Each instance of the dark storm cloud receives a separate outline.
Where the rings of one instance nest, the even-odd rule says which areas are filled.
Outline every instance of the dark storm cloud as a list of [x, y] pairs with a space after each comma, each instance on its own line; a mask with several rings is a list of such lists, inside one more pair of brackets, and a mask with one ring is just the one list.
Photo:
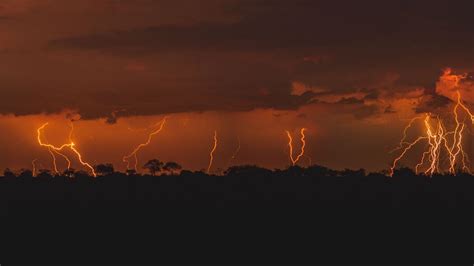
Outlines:
[[[365, 101], [365, 99], [360, 99], [353, 97], [343, 97], [332, 105], [334, 105], [337, 109], [333, 112], [348, 113], [352, 114], [354, 118], [360, 120], [379, 115], [385, 113], [390, 113], [386, 111], [390, 106], [386, 107], [376, 104], [370, 104]], [[337, 108], [338, 107], [343, 107], [346, 106], [350, 107], [349, 109], [343, 108]]]
[[364, 100], [362, 99], [358, 99], [354, 97], [350, 97], [346, 98], [344, 97], [335, 103], [340, 104], [363, 104], [364, 102]]
[[394, 106], [390, 105], [386, 107], [384, 111], [384, 113], [389, 114], [396, 113], [396, 112], [393, 107]]
[[380, 107], [379, 107], [375, 105], [364, 105], [359, 108], [355, 110], [353, 114], [356, 119], [363, 119], [374, 116], [375, 115], [379, 115], [381, 112]]
[[211, 74], [185, 80], [179, 79], [157, 79], [155, 83], [129, 81], [118, 83], [113, 79], [99, 87], [92, 82], [88, 82], [87, 87], [83, 89], [82, 85], [66, 84], [56, 89], [47, 84], [36, 84], [28, 83], [15, 90], [7, 90], [1, 99], [0, 113], [11, 113], [12, 109], [16, 115], [26, 115], [40, 113], [48, 114], [61, 112], [65, 109], [75, 110], [81, 115], [82, 119], [106, 118], [106, 123], [113, 123], [120, 117], [126, 116], [151, 115], [168, 113], [218, 111], [248, 111], [258, 108], [272, 108], [280, 110], [294, 110], [310, 102], [315, 94], [311, 92], [306, 92], [301, 95], [290, 95], [291, 86], [288, 76], [274, 68], [263, 65], [241, 64], [235, 64], [231, 67], [210, 64], [206, 67], [211, 69]]
[[370, 92], [366, 95], [364, 97], [365, 100], [375, 100], [379, 99], [380, 93], [377, 91], [372, 91]]
[[[93, 52], [111, 58], [146, 60], [159, 62], [167, 58], [170, 68], [177, 70], [169, 80], [159, 76], [144, 83], [127, 80], [132, 74], [114, 75], [114, 79], [100, 84], [89, 83], [87, 89], [77, 88], [81, 93], [58, 94], [47, 108], [41, 101], [32, 102], [20, 111], [4, 103], [0, 111], [17, 113], [54, 112], [66, 107], [78, 109], [84, 118], [110, 117], [112, 110], [125, 109], [115, 115], [147, 115], [176, 112], [217, 110], [234, 111], [251, 110], [257, 108], [296, 109], [304, 105], [317, 103], [315, 92], [307, 92], [299, 96], [291, 94], [292, 82], [300, 82], [309, 87], [323, 88], [326, 94], [338, 95], [366, 90], [367, 94], [360, 104], [360, 117], [371, 116], [376, 108], [361, 104], [365, 100], [377, 100], [380, 88], [403, 92], [407, 87], [415, 86], [433, 90], [441, 69], [447, 66], [465, 68], [471, 67], [474, 60], [474, 31], [471, 24], [474, 1], [458, 1], [454, 3], [431, 1], [317, 1], [308, 0], [281, 1], [225, 1], [223, 12], [236, 19], [177, 24], [166, 24], [150, 22], [148, 26], [123, 29], [119, 26], [108, 31], [97, 31], [53, 38], [47, 42], [47, 52], [51, 54]], [[147, 72], [146, 66], [141, 66], [134, 72]], [[349, 104], [355, 99], [346, 99], [339, 103]], [[165, 72], [159, 66], [154, 70], [158, 73]], [[143, 6], [152, 1], [136, 2]], [[12, 97], [19, 96], [18, 92], [12, 92]]]
[[[198, 50], [202, 49], [247, 50], [290, 49], [306, 47], [323, 47], [327, 48], [357, 45], [358, 50], [363, 46], [385, 45], [372, 52], [376, 54], [383, 53], [397, 47], [401, 49], [416, 49], [417, 45], [425, 46], [431, 42], [435, 42], [430, 48], [435, 49], [440, 45], [446, 45], [470, 47], [465, 41], [472, 41], [472, 27], [469, 26], [471, 21], [471, 11], [474, 7], [473, 1], [464, 1], [449, 6], [444, 2], [437, 3], [433, 1], [426, 2], [398, 1], [389, 2], [373, 1], [243, 1], [235, 6], [235, 12], [241, 12], [241, 20], [234, 23], [204, 23], [186, 26], [168, 25], [123, 31], [119, 30], [103, 33], [66, 38], [51, 41], [50, 46], [55, 47], [86, 49], [133, 49], [158, 52], [172, 50]], [[461, 44], [453, 44], [454, 40], [464, 40]], [[425, 47], [419, 47], [420, 52]]]
[[429, 93], [421, 98], [421, 100], [417, 105], [415, 108], [415, 112], [418, 113], [424, 113], [435, 112], [442, 109], [447, 107], [452, 101], [448, 98], [444, 96], [436, 94], [437, 93]]

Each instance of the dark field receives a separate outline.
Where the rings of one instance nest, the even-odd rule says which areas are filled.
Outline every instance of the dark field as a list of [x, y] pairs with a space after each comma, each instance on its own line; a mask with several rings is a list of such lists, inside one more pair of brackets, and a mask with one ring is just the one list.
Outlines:
[[336, 171], [318, 166], [273, 171], [251, 166], [230, 168], [224, 176], [210, 176], [200, 172], [183, 171], [180, 175], [144, 176], [115, 173], [95, 178], [79, 173], [74, 178], [43, 174], [33, 178], [28, 172], [16, 177], [0, 177], [0, 214], [7, 223], [3, 228], [3, 258], [17, 262], [90, 262], [92, 257], [101, 262], [126, 262], [130, 263], [149, 262], [206, 262], [210, 263], [241, 262], [255, 262], [396, 263], [408, 262], [419, 263], [470, 263], [472, 259], [472, 223], [473, 177], [469, 175], [416, 176], [408, 169], [399, 170], [392, 178], [379, 174], [367, 174], [363, 171]]

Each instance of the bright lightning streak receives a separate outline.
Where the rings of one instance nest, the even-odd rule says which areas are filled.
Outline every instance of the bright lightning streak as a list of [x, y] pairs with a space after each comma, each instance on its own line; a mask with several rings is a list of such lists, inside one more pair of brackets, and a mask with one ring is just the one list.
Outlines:
[[300, 140], [302, 144], [300, 152], [296, 157], [295, 159], [293, 156], [293, 139], [289, 131], [286, 131], [287, 136], [289, 141], [288, 143], [289, 149], [289, 157], [291, 161], [293, 166], [296, 165], [300, 158], [304, 155], [306, 142], [305, 141], [305, 136], [304, 131], [305, 133], [306, 128], [302, 128], [300, 132], [301, 136], [301, 138]]
[[[75, 144], [73, 140], [72, 140], [74, 132], [74, 125], [72, 121], [70, 124], [71, 129], [69, 135], [69, 140], [71, 145], [70, 148], [76, 155], [77, 156], [79, 161], [82, 165], [86, 167], [90, 170], [94, 177], [98, 176], [97, 175], [95, 171], [93, 166], [83, 160], [81, 153], [77, 150]], [[70, 167], [70, 162], [67, 163], [69, 163], [68, 170]]]
[[[53, 171], [57, 174], [59, 174], [58, 168], [57, 165], [57, 160], [55, 154], [56, 154], [64, 158], [68, 164], [67, 169], [70, 169], [71, 165], [71, 162], [67, 156], [60, 152], [56, 150], [49, 148], [48, 149], [48, 150], [52, 158], [53, 167]], [[70, 137], [69, 135], [70, 142], [72, 142], [71, 137], [73, 128], [72, 125], [72, 121], [71, 123], [71, 128]], [[47, 142], [46, 138], [45, 139]]]
[[462, 103], [461, 95], [459, 91], [456, 91], [457, 95], [457, 106], [459, 106], [466, 111], [467, 114], [469, 115], [472, 122], [473, 124], [474, 122], [474, 116], [470, 110]]
[[79, 151], [75, 148], [75, 144], [73, 143], [71, 143], [70, 149], [76, 154], [80, 163], [84, 166], [88, 167], [95, 178], [97, 175], [93, 167], [88, 163], [84, 161], [83, 162], [82, 156]]
[[51, 150], [55, 153], [60, 156], [64, 158], [67, 163], [67, 168], [68, 170], [71, 169], [71, 162], [69, 158], [67, 156], [60, 152], [55, 150]]
[[67, 147], [69, 147], [74, 144], [72, 143], [63, 144], [62, 146], [58, 147], [55, 146], [50, 144], [44, 143], [42, 142], [41, 137], [41, 133], [44, 128], [50, 123], [46, 123], [41, 126], [41, 127], [37, 129], [37, 140], [40, 146], [46, 147], [53, 150], [60, 151]]
[[426, 137], [419, 137], [414, 141], [412, 142], [406, 147], [405, 148], [401, 154], [393, 161], [392, 166], [390, 170], [390, 176], [393, 176], [395, 167], [399, 160], [401, 160], [408, 151], [419, 142], [422, 140], [428, 138]]
[[[49, 123], [44, 123], [41, 127], [37, 129], [37, 140], [40, 146], [42, 146], [48, 148], [52, 155], [54, 159], [53, 161], [55, 165], [55, 157], [53, 153], [51, 152], [57, 152], [63, 156], [66, 157], [65, 155], [60, 152], [64, 149], [68, 148], [73, 152], [75, 153], [78, 158], [78, 159], [81, 164], [89, 169], [94, 177], [96, 177], [97, 176], [95, 171], [93, 167], [88, 163], [84, 161], [80, 152], [76, 149], [75, 144], [74, 142], [70, 141], [70, 143], [63, 144], [62, 146], [57, 147], [53, 145], [47, 143], [43, 143], [41, 139], [41, 133]], [[68, 163], [68, 168], [70, 167], [70, 163], [69, 159], [67, 159]], [[55, 166], [55, 170], [56, 171], [57, 171], [57, 167]], [[72, 133], [71, 132], [70, 135], [70, 139], [72, 135]]]
[[217, 135], [217, 131], [214, 131], [214, 138], [213, 136], [214, 142], [213, 147], [210, 152], [209, 157], [209, 162], [207, 170], [208, 175], [210, 172], [210, 170], [212, 166], [214, 158], [214, 153], [217, 147], [218, 143]]
[[306, 142], [305, 141], [305, 136], [304, 131], [307, 129], [303, 128], [302, 128], [300, 132], [301, 136], [301, 139], [300, 140], [302, 144], [300, 154], [296, 157], [295, 162], [295, 163], [304, 155]]
[[139, 150], [147, 146], [151, 143], [153, 136], [161, 132], [163, 129], [167, 119], [167, 117], [164, 117], [161, 121], [156, 124], [160, 124], [158, 129], [149, 134], [148, 138], [146, 142], [139, 145], [128, 155], [124, 156], [122, 160], [127, 164], [127, 170], [130, 169], [130, 158], [134, 157], [134, 170], [138, 172], [138, 161], [137, 154]]
[[436, 131], [433, 131], [429, 122], [429, 115], [425, 120], [425, 126], [427, 130], [428, 141], [430, 148], [430, 164], [429, 168], [425, 172], [425, 174], [433, 175], [435, 172], [439, 172], [439, 160], [441, 149], [441, 144], [444, 139], [445, 141], [444, 129], [439, 118], [438, 117], [438, 121]]
[[56, 157], [54, 153], [51, 149], [48, 149], [49, 152], [53, 160], [53, 169], [56, 174], [59, 174], [58, 167], [57, 169]]
[[[399, 156], [395, 158], [390, 169], [390, 176], [393, 176], [396, 165], [406, 154], [410, 149], [422, 140], [427, 140], [428, 150], [424, 151], [420, 161], [415, 167], [416, 174], [427, 162], [428, 164], [424, 174], [432, 176], [433, 174], [442, 172], [440, 164], [440, 158], [444, 150], [448, 160], [449, 164], [447, 171], [451, 174], [456, 174], [458, 165], [461, 171], [471, 172], [467, 164], [468, 159], [467, 154], [463, 148], [463, 133], [465, 132], [466, 124], [460, 120], [459, 115], [460, 108], [470, 119], [474, 125], [474, 116], [467, 106], [462, 101], [461, 93], [457, 89], [456, 93], [457, 99], [452, 112], [455, 124], [453, 131], [446, 131], [443, 121], [438, 116], [435, 128], [430, 124], [430, 115], [426, 115], [424, 121], [426, 136], [420, 136], [412, 142], [406, 142], [408, 130], [419, 117], [414, 117], [404, 129], [403, 136], [398, 146], [395, 150], [404, 149]], [[457, 87], [459, 83], [465, 76], [458, 76], [452, 75], [451, 79]], [[451, 135], [453, 137], [447, 137]]]
[[411, 119], [407, 126], [404, 128], [403, 133], [402, 139], [400, 141], [398, 146], [393, 150], [389, 153], [392, 153], [403, 148], [404, 144], [405, 145], [410, 143], [406, 142], [407, 134], [408, 131], [412, 126], [415, 121], [419, 119], [423, 119], [423, 116], [419, 116]]

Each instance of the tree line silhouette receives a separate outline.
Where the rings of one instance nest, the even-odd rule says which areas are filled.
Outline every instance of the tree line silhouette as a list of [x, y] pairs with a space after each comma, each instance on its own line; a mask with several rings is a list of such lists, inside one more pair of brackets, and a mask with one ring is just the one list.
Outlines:
[[[86, 172], [69, 169], [56, 176], [48, 170], [42, 170], [34, 177], [31, 170], [23, 170], [19, 173], [6, 169], [0, 180], [0, 217], [15, 217], [28, 224], [28, 239], [39, 232], [35, 247], [28, 251], [37, 251], [33, 258], [50, 253], [51, 247], [68, 260], [77, 255], [77, 250], [60, 244], [65, 243], [81, 246], [86, 241], [87, 253], [110, 258], [127, 257], [133, 261], [147, 254], [175, 262], [177, 258], [186, 261], [202, 258], [210, 251], [215, 263], [235, 258], [246, 261], [253, 257], [276, 262], [311, 261], [315, 260], [353, 262], [407, 261], [407, 254], [414, 254], [417, 262], [466, 261], [472, 239], [472, 224], [473, 176], [468, 174], [448, 175], [418, 175], [408, 168], [397, 169], [391, 178], [384, 173], [368, 173], [364, 170], [334, 170], [317, 164], [308, 167], [292, 166], [285, 169], [270, 170], [253, 165], [231, 166], [220, 175], [185, 170], [175, 162], [165, 163], [153, 158], [142, 166], [148, 173], [140, 174], [134, 171], [116, 172], [112, 164], [100, 164], [95, 167], [97, 178]], [[4, 250], [23, 254], [24, 249], [11, 244], [26, 227], [22, 227], [11, 234]], [[159, 249], [143, 240], [149, 235], [153, 236], [153, 242], [161, 243]], [[127, 236], [123, 241], [116, 241], [116, 236]], [[48, 220], [45, 231], [39, 224]], [[105, 231], [110, 233], [106, 238], [101, 238]], [[207, 245], [202, 244], [205, 239], [211, 239]]]
[[464, 206], [471, 203], [473, 178], [470, 174], [447, 175], [438, 174], [432, 176], [418, 175], [408, 168], [397, 169], [392, 178], [383, 173], [366, 173], [365, 169], [353, 170], [334, 170], [323, 166], [313, 165], [308, 167], [292, 166], [285, 169], [270, 170], [253, 165], [231, 166], [220, 175], [209, 174], [202, 171], [183, 170], [182, 166], [175, 162], [163, 162], [157, 159], [152, 159], [145, 163], [142, 168], [147, 170], [148, 174], [140, 174], [131, 168], [124, 173], [116, 172], [113, 165], [109, 163], [101, 164], [95, 166], [98, 177], [93, 177], [81, 170], [67, 169], [61, 174], [55, 174], [46, 169], [38, 169], [36, 177], [28, 168], [16, 173], [7, 168], [0, 180], [0, 197], [3, 201], [3, 207], [12, 207], [20, 201], [51, 199], [66, 205], [68, 200], [74, 203], [82, 202], [83, 206], [92, 206], [96, 203], [109, 204], [108, 199], [127, 201], [135, 204], [146, 203], [158, 203], [163, 206], [220, 207], [245, 206], [250, 207], [271, 207], [306, 206], [342, 204], [354, 205], [361, 204], [377, 206], [402, 206], [406, 204], [424, 204], [428, 202], [436, 202], [445, 206]]

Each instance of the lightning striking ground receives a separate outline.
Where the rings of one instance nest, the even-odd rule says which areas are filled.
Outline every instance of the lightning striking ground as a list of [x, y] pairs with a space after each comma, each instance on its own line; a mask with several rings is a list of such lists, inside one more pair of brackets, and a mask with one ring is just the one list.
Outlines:
[[[44, 143], [41, 138], [42, 134], [41, 135], [42, 132], [49, 123], [44, 123], [41, 127], [37, 129], [37, 140], [39, 145], [48, 148], [48, 149], [53, 157], [53, 161], [54, 165], [56, 160], [55, 161], [54, 151], [58, 152], [60, 154], [66, 158], [68, 156], [66, 156], [60, 152], [66, 148], [69, 148], [72, 152], [76, 154], [81, 165], [82, 165], [88, 168], [94, 177], [96, 177], [97, 176], [93, 166], [83, 160], [82, 155], [77, 149], [74, 142], [70, 140], [70, 142], [62, 145], [58, 147], [48, 143]], [[70, 161], [71, 160], [67, 159], [68, 163], [68, 167], [70, 167]], [[57, 167], [56, 165], [55, 167], [55, 171], [57, 171]], [[70, 133], [70, 139], [72, 134], [73, 133]]]
[[[396, 167], [399, 161], [416, 145], [422, 141], [426, 142], [428, 148], [423, 152], [419, 163], [415, 165], [415, 170], [418, 175], [424, 167], [423, 173], [430, 176], [436, 173], [440, 173], [447, 172], [451, 174], [455, 174], [459, 172], [471, 172], [468, 163], [469, 158], [463, 147], [463, 137], [467, 124], [459, 118], [460, 111], [464, 111], [465, 115], [469, 117], [474, 125], [474, 116], [467, 106], [463, 103], [460, 91], [456, 89], [456, 99], [452, 114], [454, 118], [454, 129], [447, 132], [445, 123], [438, 115], [436, 118], [435, 127], [431, 121], [433, 116], [432, 114], [425, 114], [423, 124], [425, 131], [425, 135], [418, 137], [411, 142], [406, 141], [408, 130], [416, 120], [420, 119], [420, 117], [413, 118], [403, 131], [403, 136], [398, 146], [394, 151], [402, 149], [402, 152], [393, 161], [391, 166], [389, 175], [393, 176]], [[455, 87], [458, 87], [459, 83], [467, 75], [449, 75], [450, 80], [454, 81]], [[447, 159], [448, 164], [445, 170], [442, 169], [442, 162], [441, 157], [444, 155]], [[445, 75], [451, 72], [445, 73]]]
[[210, 173], [210, 170], [212, 166], [214, 158], [214, 153], [217, 148], [218, 142], [217, 135], [217, 131], [214, 131], [214, 135], [213, 140], [214, 140], [212, 149], [211, 150], [209, 156], [209, 162], [207, 170], [207, 173]]
[[305, 141], [305, 136], [304, 131], [305, 133], [306, 128], [303, 128], [300, 130], [301, 138], [300, 140], [302, 144], [300, 152], [296, 157], [293, 157], [293, 139], [289, 131], [287, 129], [286, 133], [289, 141], [288, 143], [289, 149], [289, 157], [291, 162], [294, 167], [303, 155], [304, 155], [306, 142]]
[[167, 118], [168, 117], [164, 117], [161, 121], [156, 124], [157, 126], [159, 123], [159, 128], [154, 131], [150, 133], [146, 142], [138, 145], [131, 153], [123, 157], [122, 161], [127, 164], [127, 170], [131, 169], [130, 168], [130, 160], [133, 156], [134, 160], [134, 167], [133, 167], [135, 171], [138, 171], [138, 159], [137, 154], [139, 150], [147, 146], [151, 143], [153, 137], [162, 131], [166, 122]]

